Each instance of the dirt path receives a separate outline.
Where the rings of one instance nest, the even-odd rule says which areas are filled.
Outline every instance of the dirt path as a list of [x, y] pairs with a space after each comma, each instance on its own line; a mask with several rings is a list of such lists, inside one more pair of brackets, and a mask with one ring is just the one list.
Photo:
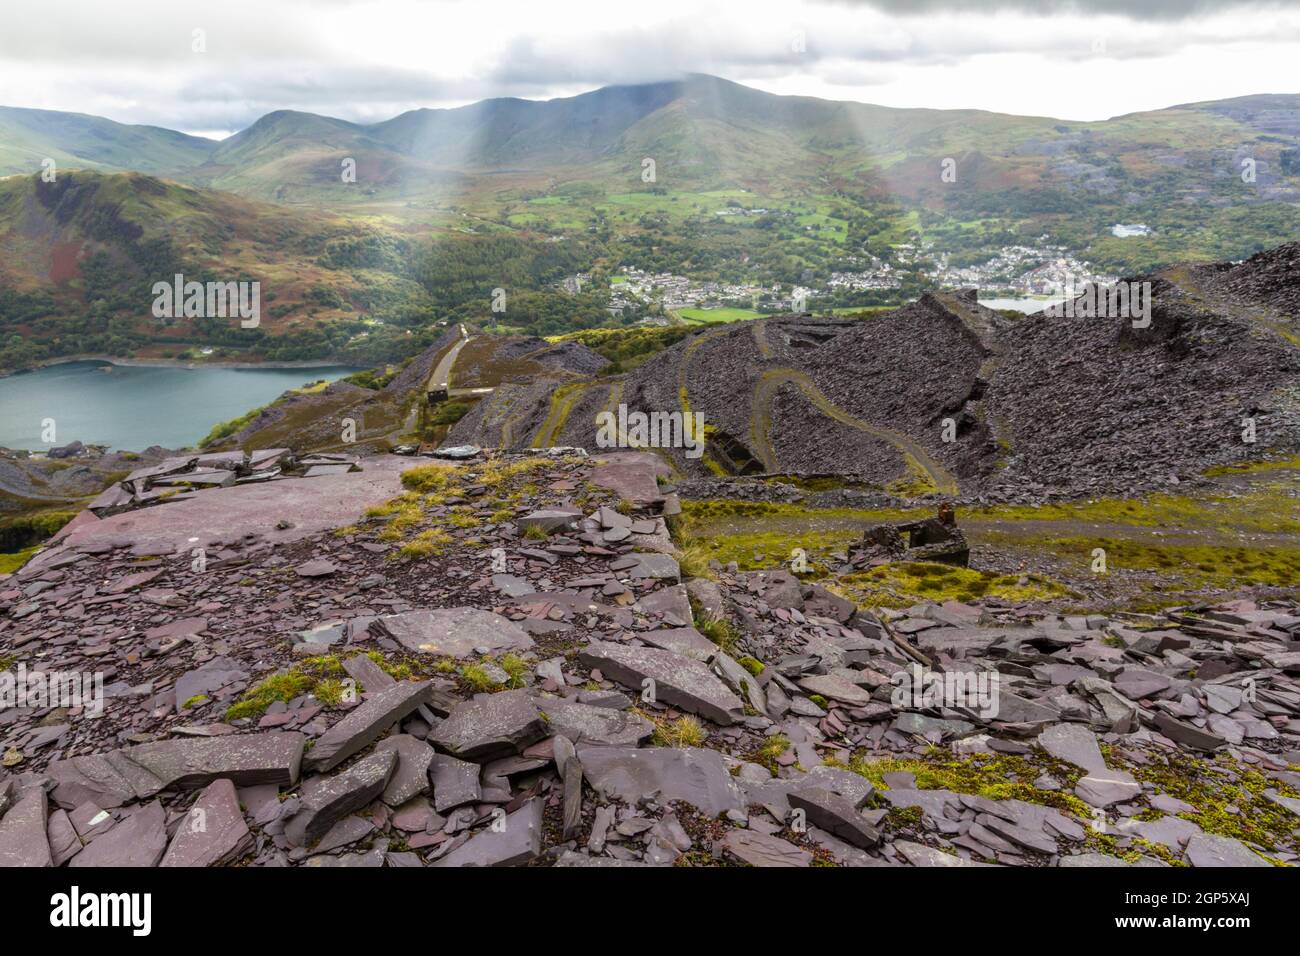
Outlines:
[[789, 383], [796, 385], [824, 415], [893, 445], [912, 469], [926, 474], [941, 494], [958, 495], [958, 484], [954, 476], [930, 456], [920, 444], [900, 432], [860, 420], [834, 405], [805, 373], [789, 368], [777, 368], [764, 372], [754, 396], [751, 417], [751, 433], [756, 453], [768, 472], [780, 470], [768, 436], [770, 420], [768, 412], [772, 398], [782, 385]]

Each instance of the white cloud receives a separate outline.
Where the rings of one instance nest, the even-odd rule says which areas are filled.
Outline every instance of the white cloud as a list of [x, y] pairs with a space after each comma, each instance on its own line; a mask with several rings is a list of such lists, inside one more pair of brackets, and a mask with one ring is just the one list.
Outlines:
[[[541, 4], [528, 0], [206, 0], [181, 5], [168, 0], [139, 0], [129, 4], [56, 4], [10, 20], [0, 38], [0, 88], [5, 104], [71, 110], [192, 131], [235, 131], [272, 109], [302, 109], [362, 121], [379, 120], [414, 107], [458, 105], [491, 96], [553, 97], [608, 84], [651, 81], [690, 71], [712, 73], [769, 90], [900, 106], [965, 107], [1086, 120], [1184, 102], [1261, 92], [1297, 92], [1293, 63], [1300, 62], [1300, 0], [1268, 4], [1114, 0], [999, 0], [746, 0], [656, 0], [646, 3], [575, 0]], [[206, 52], [192, 50], [195, 29], [205, 30]], [[803, 53], [791, 48], [797, 31], [805, 38]]]

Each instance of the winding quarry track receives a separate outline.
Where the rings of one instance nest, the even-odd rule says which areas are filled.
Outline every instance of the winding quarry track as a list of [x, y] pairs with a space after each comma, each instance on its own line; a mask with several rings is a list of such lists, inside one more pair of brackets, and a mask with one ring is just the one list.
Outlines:
[[769, 411], [772, 399], [782, 385], [789, 383], [800, 388], [817, 409], [829, 418], [891, 444], [896, 448], [913, 471], [926, 474], [940, 494], [957, 495], [958, 484], [954, 476], [933, 459], [921, 445], [900, 432], [868, 423], [849, 414], [833, 404], [805, 373], [792, 368], [776, 368], [764, 371], [754, 395], [751, 416], [751, 436], [755, 453], [763, 463], [766, 472], [775, 472], [779, 468], [768, 434], [770, 423]]

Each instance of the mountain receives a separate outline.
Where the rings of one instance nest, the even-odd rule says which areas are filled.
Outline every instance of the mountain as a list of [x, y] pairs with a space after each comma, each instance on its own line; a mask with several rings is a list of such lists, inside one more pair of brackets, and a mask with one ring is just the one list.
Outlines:
[[0, 175], [23, 174], [41, 169], [43, 160], [53, 159], [59, 168], [84, 168], [174, 174], [204, 163], [218, 145], [214, 141], [152, 126], [126, 125], [90, 115], [46, 110], [0, 107]]
[[[0, 179], [0, 338], [0, 368], [19, 368], [53, 356], [83, 353], [177, 357], [197, 342], [231, 350], [230, 357], [299, 359], [335, 354], [351, 336], [369, 343], [407, 334], [375, 323], [389, 300], [420, 295], [415, 282], [393, 273], [369, 250], [401, 240], [326, 212], [296, 210], [134, 173], [107, 174], [82, 170], [60, 172], [52, 183], [36, 175]], [[195, 281], [252, 279], [260, 283], [262, 315], [257, 329], [241, 329], [236, 321], [153, 317], [154, 282], [171, 281], [177, 273]], [[359, 316], [348, 300], [352, 295], [369, 303], [368, 317]], [[329, 328], [335, 342], [319, 329]]]

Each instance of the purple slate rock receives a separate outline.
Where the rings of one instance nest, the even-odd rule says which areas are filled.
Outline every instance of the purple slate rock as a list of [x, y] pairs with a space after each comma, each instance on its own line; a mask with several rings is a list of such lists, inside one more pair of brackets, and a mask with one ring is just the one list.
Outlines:
[[304, 784], [301, 790], [299, 811], [286, 821], [284, 832], [286, 837], [295, 846], [308, 846], [321, 839], [338, 820], [367, 805], [382, 793], [392, 775], [398, 759], [394, 751], [373, 753], [354, 764], [346, 770], [329, 777], [313, 777]]
[[388, 637], [414, 652], [442, 657], [463, 658], [472, 656], [477, 648], [484, 648], [491, 653], [513, 650], [526, 650], [533, 647], [533, 640], [520, 626], [504, 617], [482, 609], [469, 607], [453, 607], [419, 610], [379, 618], [370, 626], [370, 633], [378, 637]]
[[722, 754], [706, 748], [659, 748], [635, 749], [624, 747], [587, 746], [578, 748], [577, 754], [588, 782], [593, 789], [607, 798], [634, 805], [643, 800], [653, 798], [662, 803], [679, 800], [689, 803], [711, 818], [726, 812], [744, 810], [745, 799]]
[[1163, 712], [1157, 712], [1154, 718], [1156, 729], [1167, 738], [1195, 749], [1211, 752], [1226, 745], [1226, 741], [1221, 737], [1207, 732], [1175, 718]]
[[60, 809], [50, 813], [47, 828], [54, 866], [61, 866], [82, 850], [83, 844], [66, 811]]
[[718, 646], [693, 627], [659, 628], [657, 630], [636, 633], [636, 638], [647, 645], [706, 662], [719, 650]]
[[637, 747], [648, 741], [654, 732], [655, 726], [652, 722], [633, 713], [608, 707], [600, 707], [561, 698], [541, 698], [539, 704], [546, 715], [549, 728], [553, 733], [561, 735], [575, 745], [581, 744]]
[[70, 810], [89, 800], [108, 810], [134, 800], [146, 799], [166, 788], [193, 789], [202, 787], [225, 776], [238, 786], [265, 784], [288, 786], [297, 781], [305, 743], [304, 735], [297, 732], [274, 732], [206, 738], [178, 738], [50, 763], [46, 773], [57, 781], [52, 797], [59, 806]]
[[659, 701], [676, 706], [725, 726], [737, 722], [743, 712], [742, 701], [701, 661], [658, 648], [634, 647], [592, 640], [579, 654], [579, 662], [590, 668], [599, 669], [605, 677], [629, 687], [641, 688], [644, 679], [649, 678], [655, 682], [655, 693]]
[[331, 770], [378, 739], [383, 733], [429, 700], [432, 683], [403, 681], [371, 695], [359, 706], [352, 710], [319, 738], [304, 759], [304, 765], [309, 771], [324, 772]]
[[166, 814], [160, 801], [155, 800], [135, 810], [124, 820], [102, 835], [96, 838], [70, 861], [69, 867], [157, 867], [167, 846]]
[[912, 865], [918, 867], [951, 867], [958, 868], [985, 867], [993, 865], [965, 859], [922, 844], [904, 840], [897, 840], [892, 845]]
[[0, 867], [49, 867], [54, 864], [48, 833], [48, 800], [45, 790], [39, 786], [28, 789], [0, 818]]
[[866, 849], [880, 843], [880, 834], [854, 806], [853, 801], [821, 787], [805, 786], [789, 792], [787, 799], [794, 810], [802, 810], [806, 815], [808, 822], [855, 846]]
[[807, 867], [811, 865], [813, 854], [781, 838], [750, 830], [735, 829], [728, 831], [723, 841], [725, 849], [745, 863], [757, 867]]
[[481, 795], [480, 769], [477, 764], [443, 754], [435, 754], [430, 766], [429, 775], [434, 792], [434, 807], [440, 813], [479, 800]]
[[439, 867], [502, 867], [522, 865], [537, 857], [541, 851], [544, 800], [536, 797], [505, 817], [501, 826], [495, 829], [491, 826], [478, 832], [467, 841], [431, 865]]
[[185, 712], [187, 702], [196, 697], [209, 697], [212, 692], [235, 682], [247, 679], [249, 674], [238, 662], [226, 657], [216, 657], [194, 670], [188, 672], [177, 679], [175, 684], [176, 702], [176, 712], [180, 714]]
[[1186, 852], [1186, 859], [1194, 867], [1267, 867], [1272, 866], [1266, 860], [1249, 849], [1244, 843], [1229, 837], [1202, 833], [1192, 837], [1189, 841]]
[[252, 849], [254, 841], [242, 813], [234, 784], [228, 779], [218, 779], [205, 788], [181, 822], [160, 865], [164, 867], [209, 867], [236, 861]]
[[299, 577], [310, 578], [324, 577], [334, 574], [338, 569], [331, 561], [324, 559], [315, 559], [297, 566], [294, 570]]
[[657, 590], [638, 599], [638, 604], [643, 612], [648, 615], [661, 617], [665, 623], [673, 626], [682, 627], [689, 626], [693, 619], [687, 591], [685, 585], [677, 584]]
[[383, 801], [390, 806], [398, 806], [427, 791], [430, 786], [429, 771], [435, 752], [427, 743], [411, 735], [397, 734], [381, 740], [376, 746], [376, 752], [392, 750], [398, 754], [398, 763], [392, 776], [382, 795]]
[[547, 735], [547, 730], [536, 703], [522, 690], [485, 695], [458, 704], [428, 736], [428, 740], [440, 750], [462, 759], [484, 761], [519, 753]]

